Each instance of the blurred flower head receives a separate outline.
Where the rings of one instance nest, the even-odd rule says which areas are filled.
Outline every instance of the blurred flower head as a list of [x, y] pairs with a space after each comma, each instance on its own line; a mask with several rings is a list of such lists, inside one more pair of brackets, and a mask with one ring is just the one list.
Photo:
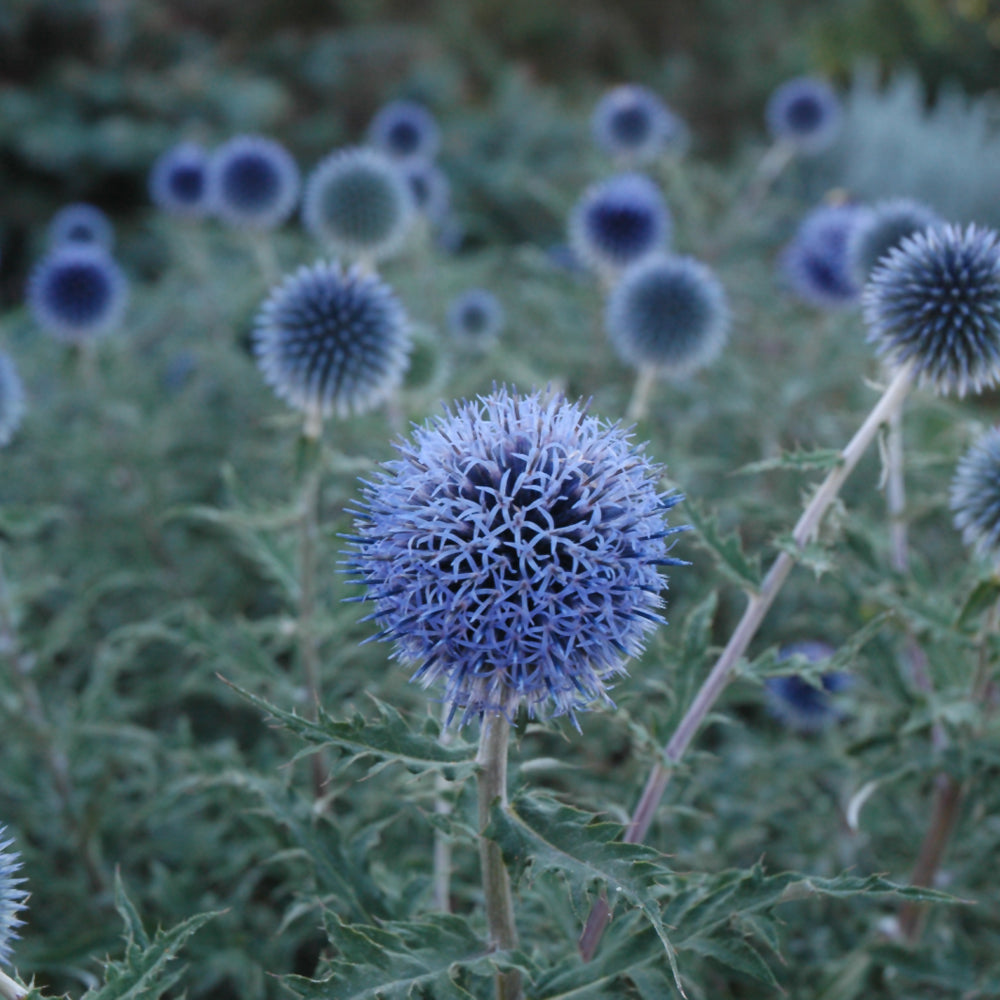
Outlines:
[[437, 153], [440, 145], [440, 130], [434, 117], [425, 106], [417, 102], [406, 100], [395, 100], [383, 106], [373, 118], [368, 130], [368, 139], [372, 145], [394, 160], [422, 159], [431, 161]]
[[110, 252], [114, 243], [114, 229], [106, 214], [94, 205], [81, 202], [66, 205], [53, 216], [47, 231], [47, 241], [50, 249], [57, 249], [66, 244], [84, 244]]
[[26, 880], [16, 874], [21, 870], [20, 856], [17, 851], [10, 850], [13, 844], [13, 838], [5, 838], [6, 827], [0, 824], [0, 965], [9, 964], [13, 942], [19, 937], [18, 930], [24, 923], [20, 915], [25, 909], [27, 894], [22, 887]]
[[640, 85], [624, 84], [608, 90], [596, 106], [591, 119], [592, 136], [598, 147], [615, 157], [637, 165], [651, 161], [669, 149], [683, 149], [688, 139], [687, 126], [649, 89]]
[[706, 266], [693, 258], [668, 255], [654, 255], [626, 269], [608, 297], [605, 318], [606, 328], [615, 350], [626, 363], [638, 368], [650, 366], [675, 375], [686, 374], [707, 364], [719, 354], [726, 340], [730, 317], [725, 291], [713, 272]]
[[400, 164], [400, 168], [411, 195], [414, 206], [419, 213], [432, 223], [440, 223], [447, 215], [450, 207], [451, 197], [450, 183], [446, 175], [436, 163], [421, 159], [411, 159]]
[[149, 176], [149, 191], [152, 202], [165, 213], [183, 218], [196, 219], [210, 215], [209, 186], [209, 154], [204, 148], [194, 143], [183, 142], [167, 150], [155, 161]]
[[277, 228], [289, 217], [299, 200], [300, 174], [295, 161], [286, 149], [275, 140], [255, 135], [237, 136], [218, 147], [209, 159], [209, 189], [208, 198], [214, 212], [226, 223], [235, 227], [261, 231]]
[[875, 268], [863, 295], [864, 315], [868, 328], [868, 338], [895, 368], [912, 363], [918, 381], [941, 394], [978, 392], [1000, 381], [1000, 239], [994, 231], [973, 225], [966, 227], [947, 225], [923, 231], [905, 239]]
[[23, 386], [13, 361], [5, 352], [0, 351], [0, 447], [4, 447], [11, 441], [21, 422], [25, 406]]
[[493, 343], [499, 335], [504, 325], [505, 317], [503, 308], [496, 296], [486, 289], [472, 288], [458, 295], [449, 303], [446, 318], [447, 327], [453, 338], [461, 344], [472, 347], [482, 347]]
[[842, 114], [840, 100], [828, 83], [820, 79], [804, 76], [789, 80], [775, 89], [768, 101], [765, 111], [767, 128], [773, 139], [790, 143], [802, 153], [816, 154], [830, 147], [836, 139], [840, 129]]
[[779, 261], [780, 272], [792, 291], [807, 304], [827, 309], [843, 308], [857, 303], [862, 287], [855, 281], [848, 262], [848, 248], [852, 233], [864, 217], [865, 210], [853, 204], [831, 205], [824, 204], [810, 212], [802, 221], [794, 237], [782, 252]]
[[[807, 681], [797, 674], [790, 674], [768, 677], [764, 683], [768, 706], [773, 715], [790, 728], [802, 732], [815, 732], [844, 717], [833, 696], [850, 688], [854, 681], [849, 673], [836, 671], [822, 674], [818, 686]], [[782, 648], [778, 660], [787, 660], [795, 656], [801, 656], [811, 663], [817, 663], [832, 656], [835, 651], [828, 643], [813, 640], [792, 643]]]
[[848, 264], [855, 281], [862, 285], [866, 282], [877, 263], [906, 238], [933, 226], [943, 225], [943, 221], [930, 207], [913, 199], [897, 198], [876, 203], [861, 215], [849, 238], [847, 252]]
[[501, 388], [473, 402], [461, 402], [399, 445], [400, 456], [364, 488], [349, 565], [377, 608], [371, 615], [384, 627], [378, 638], [394, 640], [397, 658], [418, 664], [414, 678], [426, 685], [442, 679], [451, 713], [462, 710], [461, 723], [485, 713], [513, 714], [522, 702], [530, 714], [574, 714], [595, 701], [608, 701], [608, 679], [624, 672], [624, 660], [641, 652], [645, 635], [661, 621], [663, 580], [658, 567], [672, 563], [667, 538], [680, 529], [667, 524], [666, 513], [680, 498], [658, 491], [659, 472], [618, 424], [607, 424], [561, 397], [519, 396]]
[[1000, 427], [993, 427], [976, 439], [959, 461], [951, 486], [950, 503], [956, 526], [962, 534], [963, 542], [996, 566], [1000, 568]]

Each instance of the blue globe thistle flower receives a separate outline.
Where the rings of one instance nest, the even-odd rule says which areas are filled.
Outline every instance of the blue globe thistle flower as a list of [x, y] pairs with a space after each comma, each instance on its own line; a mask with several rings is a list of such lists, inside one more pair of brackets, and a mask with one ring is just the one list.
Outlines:
[[656, 254], [628, 268], [610, 293], [605, 314], [606, 329], [617, 353], [626, 363], [638, 368], [651, 367], [677, 375], [689, 373], [709, 363], [719, 354], [727, 338], [730, 316], [725, 290], [709, 268], [694, 258]]
[[852, 233], [865, 217], [866, 210], [854, 204], [822, 205], [809, 213], [801, 223], [794, 237], [781, 254], [779, 261], [779, 269], [792, 291], [810, 305], [828, 309], [843, 308], [857, 303], [862, 289], [854, 277], [849, 264], [848, 249]]
[[659, 468], [650, 462], [618, 424], [607, 424], [561, 397], [519, 396], [501, 388], [475, 401], [460, 403], [398, 445], [400, 456], [364, 487], [350, 567], [377, 607], [372, 614], [384, 627], [377, 637], [394, 641], [396, 658], [419, 664], [413, 678], [426, 686], [443, 679], [450, 716], [462, 708], [461, 724], [484, 713], [512, 715], [523, 702], [530, 715], [571, 714], [598, 700], [607, 702], [608, 679], [624, 673], [624, 659], [640, 654], [646, 634], [662, 621], [664, 579], [657, 568], [679, 562], [669, 557], [668, 537], [681, 529], [667, 525], [666, 513], [681, 498], [658, 492]]
[[330, 251], [340, 255], [381, 259], [398, 249], [406, 235], [414, 216], [414, 206], [409, 187], [395, 164], [380, 151], [359, 147], [336, 151], [317, 166], [307, 181], [303, 202], [303, 222], [308, 231]]
[[831, 146], [839, 133], [842, 116], [840, 101], [830, 85], [821, 79], [805, 76], [786, 81], [773, 92], [766, 105], [765, 116], [767, 127], [773, 139], [789, 143], [802, 153], [809, 154], [820, 153]]
[[947, 224], [909, 237], [875, 268], [863, 296], [864, 315], [868, 328], [868, 338], [895, 367], [913, 363], [919, 383], [931, 386], [938, 394], [977, 392], [1000, 381], [1000, 238], [996, 232], [973, 225], [964, 228]]
[[600, 272], [615, 272], [666, 246], [671, 236], [672, 224], [670, 213], [658, 188], [650, 179], [641, 174], [627, 173], [617, 175], [593, 185], [587, 189], [572, 210], [569, 223], [570, 244], [577, 256], [589, 267]]
[[591, 120], [592, 135], [597, 146], [612, 155], [639, 164], [653, 160], [669, 148], [683, 148], [687, 141], [687, 127], [652, 90], [642, 86], [625, 84], [613, 88], [604, 95], [595, 107]]
[[6, 832], [6, 827], [0, 824], [0, 965], [9, 964], [13, 942], [19, 937], [18, 930], [25, 922], [19, 917], [25, 908], [27, 893], [22, 887], [26, 879], [16, 876], [21, 867], [19, 852], [9, 850], [13, 844], [13, 838], [4, 839]]
[[294, 159], [280, 143], [265, 137], [248, 135], [233, 138], [216, 149], [209, 161], [209, 200], [215, 213], [225, 222], [236, 227], [263, 231], [277, 228], [289, 217], [299, 200], [300, 174]]
[[412, 159], [400, 164], [400, 170], [409, 189], [415, 209], [431, 223], [440, 223], [447, 215], [450, 207], [451, 197], [450, 183], [445, 173], [433, 162], [421, 159]]
[[128, 290], [127, 280], [118, 265], [106, 252], [86, 244], [65, 244], [49, 254], [37, 264], [29, 279], [27, 294], [28, 304], [38, 324], [61, 340], [78, 343], [108, 332], [120, 322], [127, 302]]
[[472, 347], [483, 347], [495, 341], [503, 328], [505, 317], [502, 305], [493, 293], [484, 289], [474, 288], [457, 295], [448, 305], [446, 321], [449, 332], [455, 340], [464, 345]]
[[384, 105], [374, 117], [368, 129], [368, 141], [375, 147], [394, 160], [422, 159], [431, 161], [437, 153], [440, 145], [440, 130], [434, 117], [426, 107], [419, 103], [407, 100], [397, 100]]
[[4, 447], [11, 441], [21, 422], [25, 406], [23, 386], [12, 359], [4, 352], [0, 350], [0, 447]]
[[105, 213], [95, 206], [83, 202], [66, 205], [53, 216], [47, 231], [47, 241], [50, 249], [56, 249], [65, 244], [86, 244], [110, 252], [114, 243], [114, 228]]
[[[769, 677], [764, 682], [768, 706], [773, 715], [790, 728], [803, 732], [815, 732], [844, 717], [833, 696], [847, 690], [854, 684], [854, 678], [846, 672], [835, 671], [821, 674], [819, 686], [815, 686], [796, 674], [791, 674]], [[802, 656], [812, 664], [831, 657], [836, 650], [825, 642], [807, 640], [789, 644], [780, 651], [779, 660], [788, 660], [794, 655]]]
[[906, 238], [933, 226], [944, 225], [943, 221], [931, 207], [912, 199], [898, 198], [876, 203], [861, 215], [848, 240], [848, 264], [855, 279], [861, 286], [865, 283], [877, 263]]
[[957, 529], [962, 533], [963, 541], [982, 556], [995, 564], [1000, 564], [1000, 427], [994, 427], [978, 437], [959, 461], [951, 486], [950, 503]]
[[367, 411], [383, 401], [399, 384], [407, 366], [410, 343], [408, 324], [403, 308], [389, 286], [376, 277], [353, 268], [345, 272], [336, 262], [321, 262], [301, 268], [274, 289], [259, 311], [252, 343], [260, 370], [278, 396], [307, 415], [307, 432], [317, 434], [321, 420], [335, 413], [340, 416]]
[[196, 219], [202, 218], [210, 214], [209, 154], [202, 146], [185, 141], [167, 150], [155, 161], [149, 176], [149, 191], [152, 202], [165, 213], [183, 218]]

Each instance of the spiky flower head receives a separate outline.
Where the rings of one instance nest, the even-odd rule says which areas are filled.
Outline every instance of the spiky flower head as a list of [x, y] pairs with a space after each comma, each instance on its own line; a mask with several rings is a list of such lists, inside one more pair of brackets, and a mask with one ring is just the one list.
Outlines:
[[614, 273], [652, 253], [665, 249], [672, 232], [672, 220], [660, 190], [648, 177], [635, 173], [625, 173], [597, 182], [585, 191], [572, 210], [569, 223], [569, 242], [580, 261], [598, 272]]
[[[850, 674], [840, 671], [830, 671], [820, 676], [818, 685], [813, 684], [797, 674], [786, 674], [769, 677], [764, 682], [768, 706], [773, 715], [790, 728], [803, 732], [815, 732], [842, 718], [843, 714], [836, 702], [835, 696], [849, 689], [855, 681]], [[811, 663], [818, 663], [832, 656], [835, 651], [829, 644], [813, 639], [789, 644], [780, 651], [779, 660], [787, 660], [800, 655]]]
[[591, 130], [596, 145], [611, 155], [636, 164], [652, 161], [669, 148], [682, 148], [687, 142], [687, 127], [652, 90], [638, 85], [624, 84], [615, 87], [605, 93], [596, 106], [591, 119]]
[[808, 304], [827, 309], [836, 309], [851, 306], [857, 302], [861, 292], [861, 285], [855, 281], [848, 260], [848, 248], [852, 233], [864, 217], [865, 209], [853, 204], [824, 205], [813, 210], [803, 219], [791, 242], [786, 246], [779, 259], [779, 269], [791, 290]]
[[862, 285], [866, 282], [875, 266], [906, 238], [933, 226], [943, 225], [943, 220], [927, 204], [908, 198], [896, 198], [875, 203], [859, 219], [849, 238], [847, 252], [849, 266], [856, 282]]
[[431, 223], [439, 223], [447, 216], [451, 201], [451, 192], [450, 183], [447, 176], [435, 162], [421, 159], [412, 159], [400, 164], [400, 170], [409, 189], [415, 209]]
[[394, 160], [422, 159], [431, 160], [437, 154], [440, 144], [440, 130], [432, 113], [423, 104], [408, 100], [395, 100], [383, 106], [371, 121], [368, 131], [368, 139], [371, 144]]
[[1000, 567], [1000, 427], [993, 427], [978, 437], [959, 461], [951, 486], [950, 503], [956, 526], [962, 533], [963, 541], [996, 567]]
[[149, 193], [154, 204], [167, 214], [189, 219], [203, 218], [210, 213], [209, 188], [209, 154], [201, 145], [184, 141], [167, 150], [155, 161], [149, 176]]
[[712, 270], [694, 258], [668, 255], [654, 255], [626, 269], [608, 297], [605, 318], [606, 329], [613, 345], [622, 360], [635, 367], [653, 367], [663, 372], [678, 375], [686, 374], [706, 365], [718, 355], [726, 341], [730, 318], [726, 293]]
[[66, 244], [86, 244], [110, 252], [114, 243], [114, 230], [111, 222], [102, 210], [91, 204], [82, 202], [66, 205], [53, 216], [47, 231], [47, 241], [50, 249], [57, 249]]
[[913, 365], [918, 381], [933, 388], [938, 394], [977, 392], [1000, 381], [1000, 238], [996, 232], [972, 224], [965, 228], [949, 224], [924, 231], [906, 239], [875, 268], [863, 296], [864, 315], [868, 328], [868, 338], [893, 366]]
[[399, 169], [385, 154], [373, 149], [358, 147], [338, 151], [330, 155], [316, 167], [307, 182], [303, 202], [303, 222], [308, 231], [332, 253], [357, 258], [382, 259], [398, 249], [406, 235], [414, 216], [414, 205], [410, 190]]
[[23, 386], [13, 361], [5, 352], [0, 351], [0, 447], [4, 447], [11, 441], [21, 422], [25, 407]]
[[214, 211], [224, 222], [235, 227], [261, 231], [277, 228], [290, 216], [298, 201], [300, 186], [300, 172], [290, 153], [277, 141], [261, 136], [246, 135], [233, 138], [216, 149], [209, 161], [209, 199]]
[[426, 686], [443, 679], [445, 703], [465, 721], [484, 713], [513, 715], [522, 702], [530, 715], [573, 714], [595, 701], [608, 701], [608, 680], [623, 673], [625, 658], [640, 654], [646, 634], [662, 621], [664, 579], [657, 567], [678, 562], [669, 557], [668, 537], [680, 529], [667, 524], [666, 513], [680, 498], [658, 491], [659, 469], [631, 444], [626, 430], [587, 414], [585, 406], [536, 393], [521, 397], [502, 387], [477, 400], [460, 402], [398, 445], [400, 455], [364, 488], [349, 565], [377, 607], [372, 614], [384, 628], [377, 637], [395, 641], [395, 657], [418, 665], [414, 677]]
[[827, 82], [813, 77], [801, 76], [787, 81], [774, 90], [766, 105], [765, 116], [767, 127], [773, 139], [789, 143], [804, 154], [817, 154], [829, 148], [836, 139], [840, 129], [842, 114], [840, 100]]
[[410, 342], [407, 316], [391, 288], [379, 278], [355, 268], [344, 271], [338, 263], [321, 261], [310, 267], [302, 267], [274, 289], [261, 308], [256, 321], [253, 344], [257, 361], [266, 381], [284, 401], [305, 413], [311, 430], [332, 413], [341, 416], [367, 411], [383, 401], [399, 384], [407, 366]]
[[65, 244], [43, 258], [35, 267], [28, 281], [27, 298], [31, 310], [38, 324], [61, 340], [77, 344], [107, 332], [117, 326], [123, 316], [128, 296], [127, 280], [115, 261], [104, 251], [87, 244]]
[[13, 839], [6, 836], [6, 827], [0, 823], [0, 966], [9, 963], [13, 942], [19, 937], [18, 930], [25, 923], [20, 917], [26, 906], [27, 893], [22, 887], [26, 879], [16, 876], [22, 867], [19, 853], [10, 849], [13, 844]]
[[490, 344], [498, 337], [504, 325], [505, 317], [502, 305], [493, 293], [485, 289], [473, 288], [458, 295], [449, 303], [446, 319], [448, 330], [455, 340], [467, 346], [480, 347]]

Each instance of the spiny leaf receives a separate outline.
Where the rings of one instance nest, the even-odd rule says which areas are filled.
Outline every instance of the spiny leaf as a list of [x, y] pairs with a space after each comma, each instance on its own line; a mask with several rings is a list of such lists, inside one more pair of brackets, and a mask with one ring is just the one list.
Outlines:
[[772, 989], [780, 991], [781, 987], [770, 967], [758, 951], [749, 941], [732, 933], [723, 936], [695, 938], [684, 947], [706, 957], [711, 958], [722, 965], [758, 981]]
[[736, 470], [734, 474], [746, 475], [775, 470], [807, 471], [811, 470], [828, 471], [839, 465], [842, 460], [841, 452], [836, 449], [815, 449], [784, 452], [775, 457], [747, 464]]
[[759, 588], [761, 577], [758, 561], [748, 559], [744, 553], [738, 536], [734, 533], [724, 536], [719, 529], [716, 517], [707, 513], [695, 502], [688, 500], [685, 504], [685, 514], [695, 529], [698, 540], [715, 558], [721, 570], [726, 577], [741, 587], [755, 591]]

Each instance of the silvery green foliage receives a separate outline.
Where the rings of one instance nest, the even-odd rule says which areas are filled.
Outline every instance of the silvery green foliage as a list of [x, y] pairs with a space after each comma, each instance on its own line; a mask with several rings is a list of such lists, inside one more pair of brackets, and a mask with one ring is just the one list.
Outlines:
[[1000, 428], [993, 427], [978, 437], [961, 458], [955, 471], [950, 490], [950, 505], [953, 512], [956, 526], [961, 532], [963, 541], [996, 566], [1000, 564]]
[[19, 937], [18, 930], [24, 923], [20, 915], [26, 907], [27, 893], [23, 886], [26, 880], [18, 874], [22, 868], [19, 852], [10, 849], [14, 842], [10, 836], [5, 839], [6, 827], [0, 823], [0, 966], [7, 965], [10, 961], [13, 942]]
[[13, 361], [8, 354], [0, 350], [0, 447], [7, 445], [12, 439], [19, 427], [24, 413], [25, 401], [23, 386]]

